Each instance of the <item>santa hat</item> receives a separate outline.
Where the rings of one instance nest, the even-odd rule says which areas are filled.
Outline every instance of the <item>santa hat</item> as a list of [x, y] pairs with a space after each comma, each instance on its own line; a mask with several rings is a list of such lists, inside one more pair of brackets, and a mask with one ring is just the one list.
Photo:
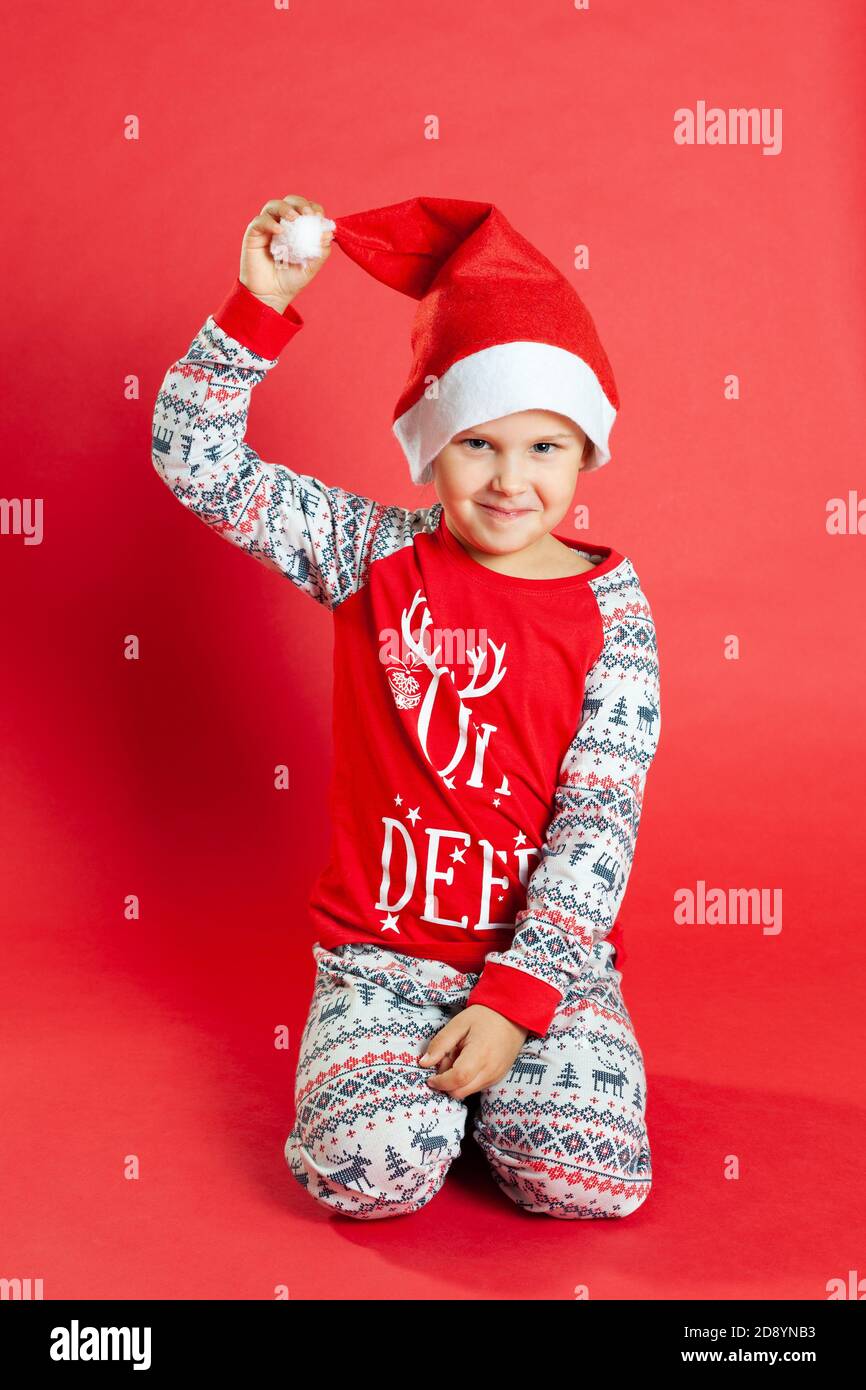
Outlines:
[[419, 485], [433, 481], [430, 463], [457, 432], [515, 412], [536, 409], [561, 413], [579, 425], [593, 444], [584, 467], [592, 471], [610, 460], [608, 440], [620, 404], [612, 370], [589, 312], [565, 276], [507, 221], [499, 209], [490, 203], [448, 198], [415, 197], [393, 205], [336, 218], [333, 239], [345, 253], [378, 280], [418, 300], [411, 338], [413, 362], [408, 380], [394, 410], [393, 429], [408, 460], [412, 477]]

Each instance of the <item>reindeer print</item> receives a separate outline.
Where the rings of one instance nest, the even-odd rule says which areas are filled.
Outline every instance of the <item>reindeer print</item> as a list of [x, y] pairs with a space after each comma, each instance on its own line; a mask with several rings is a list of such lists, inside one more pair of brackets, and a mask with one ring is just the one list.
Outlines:
[[360, 1191], [361, 1183], [365, 1183], [369, 1189], [373, 1186], [366, 1177], [365, 1170], [370, 1166], [371, 1160], [362, 1155], [360, 1143], [355, 1153], [351, 1154], [344, 1152], [341, 1158], [345, 1166], [326, 1174], [326, 1178], [331, 1184], [346, 1187], [356, 1183]]
[[340, 1018], [346, 1014], [348, 1007], [348, 1002], [345, 997], [341, 997], [328, 1004], [323, 1008], [319, 1018], [320, 1025]]
[[620, 1069], [615, 1071], [601, 1068], [594, 1068], [592, 1074], [595, 1090], [601, 1082], [602, 1093], [607, 1094], [609, 1084], [613, 1090], [613, 1093], [621, 1097], [623, 1093], [623, 1088], [626, 1078], [625, 1072]]
[[435, 1126], [435, 1121], [431, 1121], [427, 1127], [416, 1131], [412, 1136], [412, 1147], [419, 1147], [421, 1151], [421, 1157], [422, 1163], [426, 1162], [428, 1155], [432, 1155], [434, 1162], [448, 1142], [443, 1134], [431, 1135], [431, 1131]]
[[516, 1059], [509, 1074], [509, 1080], [527, 1080], [534, 1084], [542, 1080], [547, 1070], [547, 1064], [538, 1059], [534, 1059], [521, 1052]]
[[654, 702], [650, 701], [649, 703], [638, 706], [638, 731], [645, 729], [652, 734], [654, 722], [659, 717], [659, 711], [658, 707]]

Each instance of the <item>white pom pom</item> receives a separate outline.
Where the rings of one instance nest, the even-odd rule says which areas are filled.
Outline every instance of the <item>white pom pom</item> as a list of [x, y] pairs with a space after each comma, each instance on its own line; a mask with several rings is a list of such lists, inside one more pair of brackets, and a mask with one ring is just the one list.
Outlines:
[[293, 219], [280, 218], [280, 231], [272, 237], [270, 249], [275, 262], [282, 264], [301, 264], [319, 257], [323, 251], [322, 239], [324, 231], [337, 229], [335, 222], [316, 213], [304, 213]]

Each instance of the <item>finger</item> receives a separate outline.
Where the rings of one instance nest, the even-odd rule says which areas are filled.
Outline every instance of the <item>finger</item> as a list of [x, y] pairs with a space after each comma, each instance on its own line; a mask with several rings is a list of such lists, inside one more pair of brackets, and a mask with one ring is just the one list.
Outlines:
[[429, 1041], [423, 1055], [419, 1057], [419, 1065], [428, 1066], [438, 1062], [459, 1045], [461, 1034], [456, 1034], [451, 1030], [451, 1025], [447, 1025]]
[[293, 206], [285, 202], [285, 200], [274, 199], [268, 202], [263, 208], [259, 216], [271, 216], [277, 219], [281, 219], [291, 221], [296, 219], [301, 214]]
[[487, 1074], [485, 1069], [477, 1069], [467, 1081], [465, 1073], [457, 1073], [457, 1069], [453, 1067], [439, 1075], [435, 1075], [428, 1078], [428, 1084], [433, 1088], [448, 1093], [455, 1099], [462, 1099], [475, 1091], [483, 1088], [487, 1083]]
[[252, 226], [261, 230], [277, 233], [280, 231], [280, 224], [276, 217], [267, 212], [263, 212], [252, 221]]
[[[435, 1084], [438, 1089], [446, 1089], [456, 1095], [462, 1087], [472, 1082], [474, 1078], [482, 1072], [486, 1074], [489, 1069], [487, 1058], [477, 1046], [473, 1047], [471, 1041], [459, 1051], [459, 1055], [452, 1058], [451, 1064], [444, 1069], [438, 1069], [437, 1074], [430, 1078], [431, 1084]], [[442, 1059], [447, 1060], [447, 1052]]]
[[299, 209], [301, 213], [308, 212], [317, 214], [324, 219], [326, 216], [324, 208], [322, 204], [311, 200], [302, 200]]
[[262, 213], [268, 213], [291, 220], [301, 216], [304, 211], [310, 211], [309, 201], [300, 195], [287, 195], [284, 199], [271, 199], [262, 208]]

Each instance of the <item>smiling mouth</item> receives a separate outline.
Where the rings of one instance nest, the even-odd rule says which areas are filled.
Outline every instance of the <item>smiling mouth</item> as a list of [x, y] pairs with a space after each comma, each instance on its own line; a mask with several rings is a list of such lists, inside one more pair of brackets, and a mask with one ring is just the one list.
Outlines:
[[490, 504], [479, 503], [483, 508], [499, 515], [515, 516], [518, 515], [528, 514], [531, 509], [517, 508], [505, 508]]

